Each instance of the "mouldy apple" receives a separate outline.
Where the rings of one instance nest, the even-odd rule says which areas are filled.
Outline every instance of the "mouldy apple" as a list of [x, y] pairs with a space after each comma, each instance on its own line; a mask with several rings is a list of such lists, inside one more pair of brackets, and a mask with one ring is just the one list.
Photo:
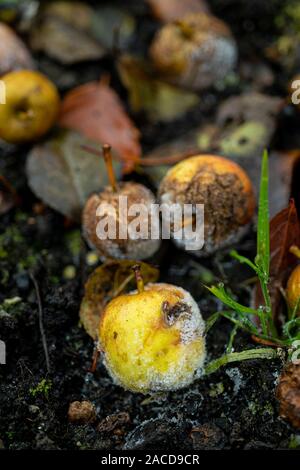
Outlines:
[[159, 30], [155, 36], [150, 48], [150, 56], [156, 68], [166, 80], [177, 85], [191, 89], [198, 90], [211, 86], [220, 81], [234, 68], [237, 60], [237, 47], [229, 28], [223, 21], [211, 15], [204, 13], [187, 14], [181, 19], [165, 25]]
[[138, 267], [135, 267], [138, 290], [115, 298], [107, 305], [101, 317], [99, 329], [99, 347], [104, 357], [104, 363], [115, 383], [131, 391], [145, 393], [180, 389], [188, 385], [197, 377], [201, 375], [205, 357], [204, 322], [197, 304], [188, 292], [181, 288], [170, 284], [149, 284], [144, 287]]
[[[134, 182], [116, 182], [112, 167], [112, 159], [109, 145], [104, 145], [103, 150], [107, 165], [110, 186], [106, 186], [102, 192], [91, 195], [86, 204], [83, 213], [83, 232], [84, 236], [91, 247], [97, 250], [102, 258], [136, 259], [141, 260], [151, 257], [158, 249], [160, 245], [159, 223], [157, 219], [156, 226], [157, 238], [151, 237], [151, 207], [155, 202], [155, 198], [153, 194], [149, 189], [142, 185]], [[130, 229], [130, 224], [137, 216], [140, 221], [137, 231], [143, 228], [147, 227], [148, 236], [144, 238], [136, 238]], [[139, 214], [132, 214], [131, 216], [129, 212], [134, 204], [142, 204], [146, 210]], [[109, 225], [115, 227], [115, 231], [111, 235], [106, 238], [101, 236], [102, 231], [108, 230]], [[128, 212], [122, 204], [123, 202], [127, 205]], [[99, 228], [99, 224], [103, 224], [103, 230]], [[121, 235], [120, 231], [125, 231]]]
[[[246, 231], [254, 213], [255, 207], [254, 191], [250, 180], [242, 168], [231, 160], [222, 157], [210, 155], [198, 155], [184, 160], [170, 169], [160, 184], [159, 193], [161, 203], [171, 206], [176, 203], [183, 207], [186, 204], [191, 204], [194, 210], [196, 204], [204, 204], [204, 245], [202, 250], [192, 251], [197, 255], [208, 255], [239, 240]], [[187, 249], [188, 242], [183, 235], [183, 239], [173, 239], [180, 248]], [[171, 233], [174, 238], [174, 225]]]

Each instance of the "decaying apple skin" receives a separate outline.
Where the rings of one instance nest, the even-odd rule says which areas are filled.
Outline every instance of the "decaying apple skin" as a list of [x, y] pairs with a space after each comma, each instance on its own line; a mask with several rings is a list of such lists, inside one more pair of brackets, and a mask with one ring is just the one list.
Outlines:
[[[255, 203], [254, 190], [251, 182], [244, 170], [234, 162], [226, 158], [212, 155], [197, 155], [184, 160], [171, 168], [161, 182], [159, 190], [160, 202], [169, 205], [178, 204], [182, 207], [186, 204], [204, 204], [204, 245], [202, 249], [193, 251], [190, 253], [200, 256], [210, 255], [216, 251], [238, 241], [247, 230], [255, 211]], [[183, 238], [182, 240], [173, 240], [180, 248], [187, 249], [188, 242]]]
[[176, 85], [195, 90], [200, 90], [213, 85], [217, 82], [223, 80], [226, 75], [234, 69], [237, 59], [237, 46], [227, 25], [219, 19], [205, 13], [187, 14], [181, 19], [165, 25], [157, 32], [151, 45], [149, 53], [155, 67], [163, 78]]
[[8, 73], [1, 78], [4, 84], [6, 92], [6, 103], [0, 105], [0, 138], [10, 143], [17, 144], [34, 141], [42, 136], [54, 125], [59, 111], [60, 101], [59, 95], [55, 86], [49, 79], [42, 74], [36, 71], [26, 70], [21, 70]]
[[[152, 239], [149, 233], [148, 239], [134, 239], [128, 231], [127, 238], [123, 239], [118, 238], [120, 221], [119, 206], [119, 196], [127, 197], [127, 205], [129, 209], [134, 204], [143, 204], [149, 209], [147, 218], [144, 220], [148, 225], [149, 231], [151, 226], [150, 213], [151, 205], [155, 203], [155, 198], [151, 191], [143, 185], [132, 182], [126, 182], [122, 183], [118, 183], [118, 189], [116, 193], [109, 185], [100, 194], [94, 194], [88, 199], [83, 212], [83, 233], [85, 238], [91, 247], [97, 250], [102, 259], [112, 258], [123, 259], [132, 259], [141, 260], [149, 258], [160, 248], [160, 239]], [[97, 226], [101, 218], [95, 215], [100, 204], [111, 204], [116, 210], [116, 239], [100, 239], [97, 234]], [[134, 217], [129, 216], [127, 220], [129, 224]]]
[[[292, 272], [288, 280], [287, 284], [286, 293], [287, 299], [289, 306], [292, 310], [296, 307], [300, 297], [300, 265], [298, 265]], [[300, 311], [300, 307], [297, 313], [299, 315]]]
[[105, 365], [115, 383], [120, 385], [129, 390], [142, 393], [173, 390], [179, 389], [189, 385], [197, 377], [201, 376], [206, 354], [205, 350], [204, 323], [200, 311], [196, 303], [189, 293], [183, 289], [169, 284], [157, 284], [147, 284], [143, 292], [136, 291], [115, 298], [107, 305], [101, 317], [99, 331], [99, 347], [103, 354]]

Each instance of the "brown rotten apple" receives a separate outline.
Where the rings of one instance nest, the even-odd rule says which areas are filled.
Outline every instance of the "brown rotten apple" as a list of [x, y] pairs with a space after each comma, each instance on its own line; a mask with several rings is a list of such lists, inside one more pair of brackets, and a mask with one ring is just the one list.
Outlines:
[[[107, 167], [110, 182], [110, 186], [106, 186], [101, 193], [91, 195], [86, 204], [83, 213], [83, 233], [89, 245], [97, 250], [102, 258], [136, 259], [141, 260], [151, 257], [158, 249], [160, 245], [159, 232], [159, 222], [158, 218], [152, 218], [152, 206], [155, 202], [155, 198], [152, 192], [143, 185], [133, 182], [116, 182], [112, 166], [112, 157], [109, 145], [103, 145], [103, 152]], [[136, 204], [143, 205], [144, 210], [140, 213], [137, 206], [137, 212], [131, 211]], [[107, 236], [104, 232], [110, 227], [115, 227], [112, 234]], [[135, 232], [139, 232], [142, 230], [146, 231], [144, 237], [137, 236]], [[157, 236], [151, 238], [151, 221], [155, 232]], [[134, 220], [137, 220], [137, 225], [134, 225]]]
[[[204, 204], [204, 248], [193, 252], [200, 256], [212, 253], [219, 249], [239, 240], [246, 231], [254, 213], [255, 207], [254, 191], [250, 180], [242, 168], [231, 160], [222, 157], [210, 155], [198, 155], [184, 160], [170, 169], [160, 184], [159, 195], [161, 201], [171, 208], [176, 203], [182, 207], [186, 204], [190, 204], [195, 209], [197, 204]], [[184, 249], [188, 249], [188, 242], [184, 237], [180, 239], [174, 239], [175, 244]], [[190, 223], [194, 225], [194, 220]]]

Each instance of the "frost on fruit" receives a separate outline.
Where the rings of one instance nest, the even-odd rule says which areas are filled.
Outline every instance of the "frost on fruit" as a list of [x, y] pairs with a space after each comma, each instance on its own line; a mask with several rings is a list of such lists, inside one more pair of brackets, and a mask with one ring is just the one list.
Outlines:
[[135, 392], [145, 393], [180, 389], [192, 383], [195, 378], [201, 375], [205, 357], [204, 322], [197, 304], [188, 292], [181, 288], [167, 284], [148, 284], [143, 291], [134, 291], [114, 299], [107, 306], [101, 318], [99, 332], [99, 346], [103, 354], [104, 363], [115, 383]]

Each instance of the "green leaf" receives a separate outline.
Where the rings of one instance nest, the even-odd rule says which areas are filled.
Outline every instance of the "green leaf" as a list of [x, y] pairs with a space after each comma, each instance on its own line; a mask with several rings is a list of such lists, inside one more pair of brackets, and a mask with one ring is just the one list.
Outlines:
[[257, 239], [257, 254], [255, 262], [259, 270], [267, 281], [269, 275], [270, 253], [270, 240], [269, 217], [269, 210], [268, 187], [269, 178], [268, 165], [268, 152], [265, 150], [263, 155], [262, 164], [260, 188], [259, 205], [258, 216]]

